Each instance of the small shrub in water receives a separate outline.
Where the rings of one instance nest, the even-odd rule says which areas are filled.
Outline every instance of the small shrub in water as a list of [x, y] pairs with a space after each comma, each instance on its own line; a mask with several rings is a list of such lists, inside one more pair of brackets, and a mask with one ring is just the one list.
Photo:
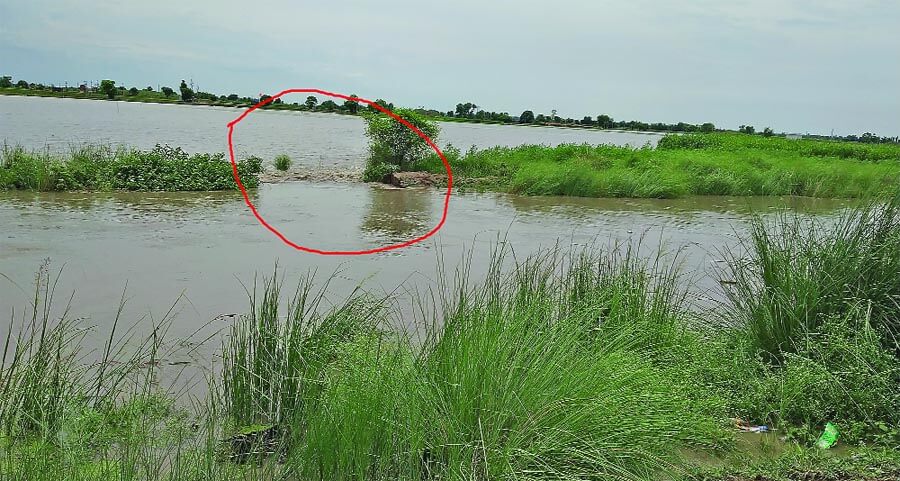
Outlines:
[[274, 158], [274, 165], [277, 170], [282, 171], [286, 171], [290, 168], [292, 164], [292, 160], [288, 155], [284, 154], [280, 154]]

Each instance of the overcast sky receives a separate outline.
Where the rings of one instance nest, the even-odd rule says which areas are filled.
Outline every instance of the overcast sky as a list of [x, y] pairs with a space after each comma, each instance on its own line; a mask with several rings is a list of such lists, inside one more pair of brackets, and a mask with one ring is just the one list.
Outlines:
[[449, 110], [458, 102], [472, 101], [485, 109], [519, 114], [524, 109], [576, 118], [606, 113], [620, 120], [711, 122], [732, 129], [743, 123], [787, 132], [900, 134], [900, 2], [893, 0], [769, 0], [747, 1], [709, 0], [532, 1], [528, 0], [378, 1], [281, 1], [227, 2], [208, 0], [77, 0], [0, 0], [0, 74], [37, 82], [58, 84], [110, 78], [128, 86], [176, 86], [181, 79], [192, 79], [203, 91], [248, 95], [309, 86], [372, 99], [384, 98], [398, 105]]

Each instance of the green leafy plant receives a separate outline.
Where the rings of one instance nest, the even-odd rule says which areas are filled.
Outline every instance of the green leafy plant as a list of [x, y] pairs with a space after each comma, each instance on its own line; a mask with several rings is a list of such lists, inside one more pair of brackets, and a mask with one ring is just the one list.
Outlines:
[[[24, 189], [45, 191], [88, 190], [189, 191], [204, 191], [236, 189], [232, 167], [222, 153], [190, 155], [179, 148], [159, 145], [148, 151], [123, 148], [114, 149], [108, 146], [92, 146], [88, 145], [72, 149], [68, 158], [60, 158], [45, 152], [28, 152], [24, 148], [4, 146], [0, 153], [0, 188]], [[237, 162], [238, 175], [245, 187], [254, 188], [259, 185], [258, 174], [262, 173], [262, 158], [250, 157]]]
[[[410, 169], [416, 162], [424, 158], [430, 147], [425, 140], [414, 131], [399, 121], [387, 115], [380, 113], [368, 113], [364, 116], [366, 123], [366, 134], [370, 142], [369, 146], [370, 150], [369, 164], [386, 164], [394, 166], [401, 171]], [[410, 109], [397, 109], [394, 113], [416, 128], [433, 141], [437, 139], [440, 130], [436, 123]]]
[[274, 161], [274, 165], [277, 170], [282, 171], [286, 171], [290, 168], [292, 164], [292, 160], [288, 155], [284, 154], [280, 154], [275, 157]]

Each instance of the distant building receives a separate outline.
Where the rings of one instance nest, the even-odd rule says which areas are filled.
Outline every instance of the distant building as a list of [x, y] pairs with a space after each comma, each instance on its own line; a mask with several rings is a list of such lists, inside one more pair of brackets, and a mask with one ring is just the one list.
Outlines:
[[799, 140], [803, 138], [803, 134], [794, 133], [790, 133], [785, 135], [786, 140], [787, 139], [794, 140]]

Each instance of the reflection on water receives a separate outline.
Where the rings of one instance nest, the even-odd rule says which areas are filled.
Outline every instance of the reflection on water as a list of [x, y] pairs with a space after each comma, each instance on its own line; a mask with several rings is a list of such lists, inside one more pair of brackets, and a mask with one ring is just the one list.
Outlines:
[[[196, 209], [214, 209], [220, 206], [238, 201], [243, 201], [241, 193], [233, 191], [193, 192], [103, 192], [99, 193], [77, 192], [44, 192], [8, 191], [2, 193], [2, 201], [12, 207], [38, 207], [43, 210], [82, 211], [91, 211], [111, 209], [116, 210], [129, 210], [150, 214], [181, 214]], [[258, 191], [248, 190], [249, 197], [254, 203], [258, 198]]]
[[438, 219], [431, 219], [433, 191], [413, 188], [407, 189], [391, 189], [376, 187], [370, 189], [370, 202], [360, 228], [366, 232], [387, 237], [391, 243], [402, 242], [424, 234], [432, 228]]

